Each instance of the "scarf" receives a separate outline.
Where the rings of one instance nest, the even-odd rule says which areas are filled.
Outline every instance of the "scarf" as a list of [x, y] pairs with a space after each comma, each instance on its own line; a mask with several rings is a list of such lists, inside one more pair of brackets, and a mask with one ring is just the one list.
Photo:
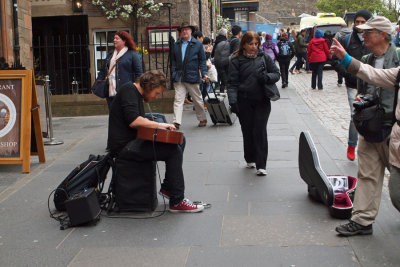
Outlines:
[[[114, 68], [110, 74], [109, 79], [109, 97], [115, 96], [117, 92], [116, 91], [116, 82], [115, 69], [117, 68]], [[114, 50], [113, 55], [110, 61], [110, 66], [109, 71], [116, 63], [117, 65], [117, 60], [123, 56], [128, 50], [128, 47], [124, 46], [126, 47], [122, 48], [118, 53], [116, 50]]]
[[258, 56], [257, 52], [256, 54], [248, 54], [244, 49], [243, 51], [243, 55], [248, 58], [253, 58], [251, 59], [257, 58], [257, 54]]

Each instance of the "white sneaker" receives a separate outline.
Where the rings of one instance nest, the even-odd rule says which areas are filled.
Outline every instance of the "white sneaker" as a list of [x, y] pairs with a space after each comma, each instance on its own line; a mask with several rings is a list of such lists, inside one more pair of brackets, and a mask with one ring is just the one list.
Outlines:
[[252, 162], [251, 163], [247, 163], [246, 168], [251, 169], [256, 167], [256, 164]]
[[266, 176], [267, 175], [267, 171], [264, 169], [257, 169], [256, 175], [259, 176]]

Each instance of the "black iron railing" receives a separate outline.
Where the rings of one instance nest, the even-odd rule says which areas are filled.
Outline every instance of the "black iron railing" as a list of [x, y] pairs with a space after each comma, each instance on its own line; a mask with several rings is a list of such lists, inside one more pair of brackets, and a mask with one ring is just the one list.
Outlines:
[[[90, 93], [90, 89], [94, 80], [105, 61], [106, 56], [108, 52], [114, 49], [113, 44], [102, 40], [89, 42], [88, 36], [78, 35], [60, 36], [47, 36], [34, 38], [33, 42], [34, 64], [35, 76], [38, 78], [50, 75], [50, 89], [53, 94], [61, 95], [78, 93], [79, 94], [85, 94]], [[163, 70], [169, 77], [169, 46], [167, 40], [151, 40], [152, 44], [149, 49], [147, 37], [140, 35], [137, 45], [140, 49], [139, 53], [141, 57], [143, 69], [145, 71], [155, 69]]]

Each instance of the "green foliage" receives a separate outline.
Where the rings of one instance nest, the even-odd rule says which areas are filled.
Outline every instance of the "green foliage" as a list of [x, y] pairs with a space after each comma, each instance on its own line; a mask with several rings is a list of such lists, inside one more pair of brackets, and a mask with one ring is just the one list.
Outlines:
[[372, 15], [375, 11], [377, 15], [381, 15], [386, 17], [392, 21], [397, 21], [399, 14], [396, 10], [397, 9], [395, 6], [396, 3], [392, 4], [389, 2], [381, 0], [371, 0], [367, 1], [353, 0], [317, 0], [316, 6], [320, 11], [325, 12], [331, 12], [336, 13], [337, 16], [343, 17], [345, 12], [346, 11], [355, 12], [361, 9], [367, 9]]
[[224, 28], [227, 29], [229, 37], [231, 34], [231, 25], [228, 19], [223, 17], [219, 15], [217, 15], [216, 18], [216, 27], [217, 33], [218, 33], [220, 29]]

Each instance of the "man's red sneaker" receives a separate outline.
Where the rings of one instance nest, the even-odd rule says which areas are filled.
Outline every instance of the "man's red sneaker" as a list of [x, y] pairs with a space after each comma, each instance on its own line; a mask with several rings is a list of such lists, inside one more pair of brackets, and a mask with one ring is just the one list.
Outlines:
[[164, 189], [160, 189], [159, 194], [165, 198], [168, 199], [170, 198], [170, 194], [169, 191], [168, 191]]
[[347, 158], [352, 161], [354, 161], [355, 157], [355, 147], [349, 146], [348, 145], [347, 154]]
[[192, 213], [201, 212], [204, 208], [204, 206], [202, 205], [195, 205], [188, 199], [183, 199], [182, 201], [175, 205], [170, 205], [170, 212], [175, 212], [173, 213], [181, 212], [185, 212]]

